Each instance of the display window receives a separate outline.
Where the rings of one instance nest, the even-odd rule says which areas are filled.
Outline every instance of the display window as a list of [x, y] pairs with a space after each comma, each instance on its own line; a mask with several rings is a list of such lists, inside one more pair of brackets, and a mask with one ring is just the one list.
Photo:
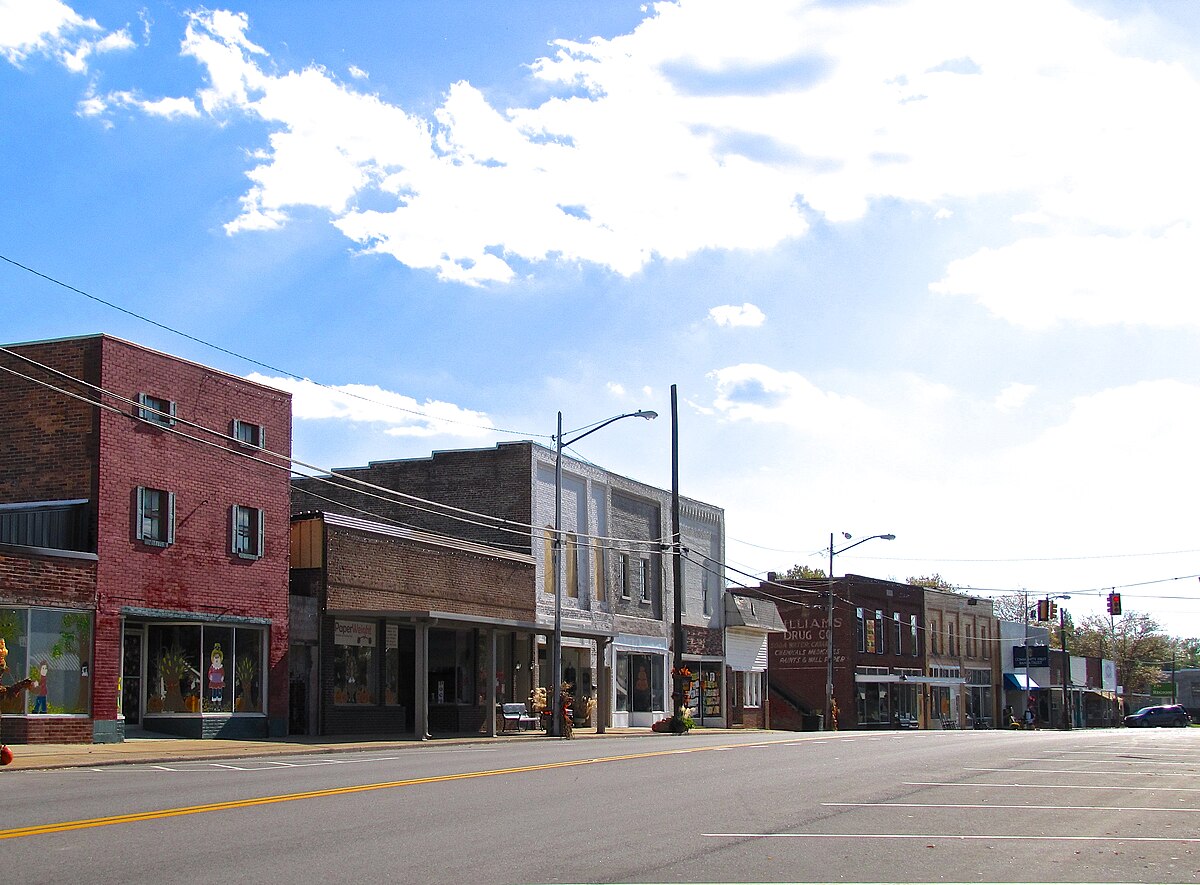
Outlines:
[[10, 677], [17, 679], [31, 678], [36, 684], [25, 692], [16, 693], [5, 698], [0, 708], [0, 712], [35, 715], [86, 715], [90, 712], [92, 687], [91, 666], [93, 616], [91, 612], [48, 608], [14, 608], [0, 608], [0, 636], [8, 649], [7, 662]]
[[663, 655], [617, 652], [616, 659], [617, 710], [625, 712], [652, 712], [665, 710], [665, 660]]
[[377, 693], [376, 662], [375, 653], [377, 627], [374, 622], [336, 620], [334, 624], [334, 640], [333, 673], [334, 688], [333, 701], [335, 705], [370, 705], [376, 703]]
[[262, 681], [265, 634], [262, 629], [209, 624], [152, 624], [146, 626], [146, 714], [214, 714], [263, 713]]

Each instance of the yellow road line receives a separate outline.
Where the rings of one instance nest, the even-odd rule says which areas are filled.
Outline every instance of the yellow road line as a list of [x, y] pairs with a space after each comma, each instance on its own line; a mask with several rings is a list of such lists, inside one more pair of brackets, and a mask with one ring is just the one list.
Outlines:
[[556, 762], [512, 768], [495, 769], [359, 785], [329, 789], [142, 812], [0, 830], [0, 840], [18, 838], [163, 819], [210, 812], [225, 811], [286, 802], [344, 795], [379, 790], [427, 784], [542, 771], [568, 767], [746, 747], [761, 747], [766, 743], [778, 744], [795, 743], [793, 740], [701, 747], [679, 748], [633, 754]]

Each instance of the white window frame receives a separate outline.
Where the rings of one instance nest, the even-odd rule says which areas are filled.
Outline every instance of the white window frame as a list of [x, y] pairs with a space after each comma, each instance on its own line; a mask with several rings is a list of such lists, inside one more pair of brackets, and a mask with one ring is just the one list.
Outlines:
[[[165, 547], [174, 544], [175, 508], [175, 494], [169, 491], [150, 487], [138, 487], [136, 493], [135, 536], [142, 543], [154, 546]], [[154, 493], [160, 496], [157, 512], [157, 517], [148, 515], [147, 502], [148, 493]], [[150, 524], [159, 527], [157, 532], [147, 532], [147, 520], [156, 520]]]
[[138, 416], [141, 420], [161, 426], [173, 426], [176, 422], [176, 402], [150, 394], [140, 392], [137, 397], [138, 405]]
[[762, 707], [763, 675], [762, 671], [748, 671], [743, 674], [743, 708], [758, 708]]
[[236, 419], [232, 419], [231, 436], [239, 443], [249, 447], [262, 449], [266, 447], [265, 436], [265, 426]]
[[[264, 511], [260, 508], [255, 508], [242, 505], [233, 505], [231, 509], [231, 552], [241, 558], [255, 560], [262, 558], [264, 551], [265, 534], [264, 529]], [[251, 519], [245, 531], [241, 531], [241, 518], [244, 513]], [[254, 547], [244, 547], [238, 542], [244, 537], [249, 545], [253, 541]]]

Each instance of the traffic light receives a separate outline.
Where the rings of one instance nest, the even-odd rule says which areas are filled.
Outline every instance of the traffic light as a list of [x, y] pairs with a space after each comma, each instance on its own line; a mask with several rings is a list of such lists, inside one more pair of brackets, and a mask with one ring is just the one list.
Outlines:
[[1107, 608], [1110, 615], [1121, 615], [1122, 611], [1121, 600], [1121, 594], [1112, 591], [1108, 596], [1107, 603]]
[[1037, 621], [1042, 622], [1047, 622], [1051, 620], [1051, 601], [1047, 599], [1037, 600]]
[[1049, 603], [1049, 616], [1048, 620], [1052, 621], [1058, 618], [1058, 605], [1055, 601], [1051, 600]]

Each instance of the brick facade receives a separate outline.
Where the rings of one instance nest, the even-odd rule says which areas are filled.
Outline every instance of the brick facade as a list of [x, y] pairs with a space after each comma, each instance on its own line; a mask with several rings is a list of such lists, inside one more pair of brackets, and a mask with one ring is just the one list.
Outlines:
[[[173, 618], [270, 621], [266, 679], [268, 719], [283, 724], [287, 715], [288, 462], [291, 443], [291, 402], [288, 394], [106, 335], [14, 346], [15, 352], [50, 368], [41, 368], [1, 353], [0, 362], [58, 388], [100, 400], [99, 408], [6, 373], [0, 379], [0, 439], [5, 449], [0, 475], [0, 503], [87, 499], [94, 545], [94, 593], [86, 606], [95, 616], [91, 669], [94, 739], [120, 739], [122, 725], [118, 714], [124, 628], [133, 612], [144, 623]], [[174, 543], [151, 547], [136, 538], [137, 487], [160, 489], [174, 494]], [[263, 510], [264, 556], [244, 559], [231, 551], [233, 505]], [[60, 604], [64, 600], [31, 576], [23, 591], [4, 586], [0, 603]], [[139, 393], [174, 402], [177, 419], [172, 428], [139, 419]], [[229, 440], [233, 419], [265, 427], [265, 448], [279, 456]]]

